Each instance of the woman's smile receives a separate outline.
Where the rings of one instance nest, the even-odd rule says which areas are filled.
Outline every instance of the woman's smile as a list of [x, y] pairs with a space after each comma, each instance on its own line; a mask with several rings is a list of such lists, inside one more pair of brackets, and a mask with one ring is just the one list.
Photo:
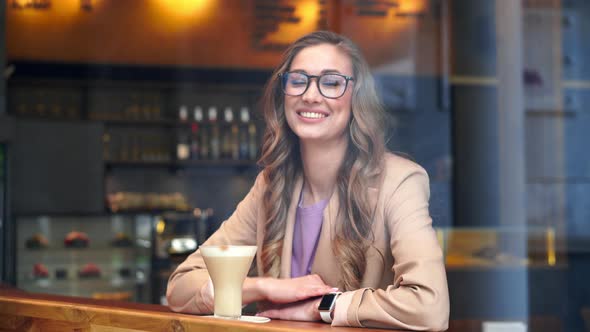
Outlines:
[[306, 120], [316, 120], [325, 118], [329, 116], [329, 113], [324, 111], [318, 110], [302, 109], [295, 112], [300, 116], [298, 117], [300, 117]]

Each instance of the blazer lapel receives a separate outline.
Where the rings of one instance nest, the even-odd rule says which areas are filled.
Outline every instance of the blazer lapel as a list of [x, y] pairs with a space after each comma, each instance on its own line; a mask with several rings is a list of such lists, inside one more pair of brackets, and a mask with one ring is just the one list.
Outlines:
[[338, 193], [336, 190], [331, 197], [324, 211], [323, 218], [322, 227], [319, 238], [313, 263], [312, 264], [311, 273], [321, 275], [325, 283], [337, 288], [340, 280], [340, 269], [334, 256], [332, 245], [334, 239], [336, 222], [339, 208], [339, 202]]
[[291, 269], [292, 253], [293, 239], [294, 227], [297, 207], [303, 184], [303, 180], [302, 176], [298, 176], [295, 182], [294, 190], [291, 202], [288, 210], [286, 224], [285, 234], [283, 242], [282, 254], [281, 259], [281, 263], [280, 278], [291, 278]]

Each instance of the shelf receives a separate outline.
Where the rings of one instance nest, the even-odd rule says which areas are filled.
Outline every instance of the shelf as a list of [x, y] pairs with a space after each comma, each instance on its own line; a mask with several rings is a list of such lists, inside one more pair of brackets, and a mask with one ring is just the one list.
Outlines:
[[257, 167], [256, 162], [252, 160], [232, 160], [223, 159], [219, 160], [197, 160], [175, 161], [143, 161], [139, 160], [135, 161], [105, 161], [105, 166], [110, 168], [139, 167], [149, 167], [160, 168], [164, 167], [179, 168], [187, 168], [210, 167], [214, 166], [217, 167], [228, 167], [251, 168]]
[[44, 278], [36, 278], [28, 277], [26, 278], [20, 278], [17, 282], [19, 288], [34, 292], [45, 292], [49, 291], [54, 292], [65, 292], [67, 295], [71, 289], [80, 289], [98, 291], [121, 289], [132, 289], [136, 284], [140, 284], [143, 282], [134, 278], [108, 277], [86, 278], [68, 278], [64, 279]]
[[563, 271], [568, 269], [568, 265], [565, 263], [561, 263], [553, 265], [536, 263], [537, 264], [526, 264], [522, 265], [516, 264], [508, 265], [510, 264], [500, 264], [492, 265], [494, 264], [482, 265], [450, 265], [446, 264], [445, 268], [448, 272], [452, 271], [461, 272], [489, 271], [525, 271], [540, 270]]
[[12, 77], [11, 81], [28, 83], [32, 81], [39, 85], [60, 83], [67, 86], [72, 85], [85, 88], [96, 88], [105, 87], [115, 89], [124, 89], [130, 87], [134, 87], [161, 89], [172, 89], [189, 84], [207, 88], [222, 86], [227, 90], [234, 91], [259, 91], [272, 75], [272, 71], [260, 69], [223, 69], [219, 68], [166, 66], [126, 65], [75, 63], [31, 61], [10, 61], [18, 69]]
[[99, 117], [94, 116], [90, 118], [91, 121], [95, 121], [102, 122], [106, 125], [121, 126], [136, 126], [159, 127], [174, 127], [179, 126], [183, 123], [174, 120], [158, 119], [151, 120], [147, 119], [102, 119]]
[[89, 253], [94, 254], [118, 252], [116, 251], [136, 252], [142, 249], [149, 249], [134, 246], [126, 247], [107, 247], [103, 246], [103, 247], [72, 248], [64, 248], [52, 247], [36, 249], [23, 248], [19, 248], [19, 252], [25, 254], [37, 255], [46, 253], [49, 254], [85, 254]]
[[[70, 217], [111, 217], [115, 216], [134, 217], [141, 215], [148, 215], [152, 216], [170, 213], [192, 213], [193, 209], [184, 210], [166, 209], [130, 209], [113, 211], [106, 207], [104, 212], [91, 213], [85, 212], [58, 213], [48, 212], [43, 212], [24, 214], [19, 214], [18, 217], [38, 217], [43, 216], [59, 218]], [[31, 249], [22, 247], [18, 250], [37, 251], [42, 251], [45, 249]], [[78, 249], [76, 248], [52, 247], [46, 249]], [[106, 250], [110, 248], [120, 248], [118, 247], [103, 246], [102, 248]], [[131, 248], [137, 248], [136, 246]]]
[[118, 284], [133, 283], [139, 280], [134, 277], [125, 277], [117, 276], [103, 275], [96, 277], [80, 277], [76, 276], [61, 279], [57, 279], [52, 276], [47, 278], [37, 278], [30, 276], [21, 276], [18, 280], [19, 284], [45, 284], [49, 283], [62, 284], [68, 284], [72, 282], [89, 283], [114, 283]]
[[91, 117], [90, 120], [104, 123], [105, 125], [118, 126], [128, 126], [135, 127], [139, 126], [154, 127], [190, 127], [194, 125], [209, 127], [216, 123], [220, 127], [229, 127], [236, 124], [239, 127], [245, 127], [255, 122], [244, 123], [235, 121], [230, 123], [223, 121], [218, 121], [214, 122], [206, 120], [199, 122], [186, 120], [184, 121], [173, 119], [106, 119], [102, 119], [99, 117]]

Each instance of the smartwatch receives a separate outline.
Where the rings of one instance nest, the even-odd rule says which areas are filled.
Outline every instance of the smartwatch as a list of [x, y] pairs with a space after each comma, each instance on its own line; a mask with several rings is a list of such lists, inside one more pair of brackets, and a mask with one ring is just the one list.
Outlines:
[[331, 323], [333, 319], [332, 318], [335, 306], [336, 300], [341, 293], [342, 292], [330, 292], [332, 293], [324, 294], [322, 298], [318, 307], [319, 312], [322, 320], [327, 323]]

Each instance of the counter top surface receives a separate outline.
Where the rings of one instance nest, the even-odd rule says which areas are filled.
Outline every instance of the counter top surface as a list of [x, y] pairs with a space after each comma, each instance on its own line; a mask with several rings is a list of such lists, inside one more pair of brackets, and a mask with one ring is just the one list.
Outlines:
[[[261, 324], [224, 320], [195, 315], [175, 313], [165, 306], [159, 305], [94, 299], [25, 292], [0, 283], [0, 331], [99, 332], [117, 332], [166, 331], [181, 332], [185, 331], [228, 332], [272, 331], [279, 332], [306, 331], [360, 332], [379, 331], [389, 331], [381, 329], [335, 327], [319, 322], [302, 322], [273, 320], [268, 323]], [[550, 316], [530, 317], [527, 329], [532, 332], [562, 332], [560, 319]], [[477, 319], [450, 320], [449, 332], [482, 332], [482, 320]], [[590, 310], [586, 314], [590, 315]]]
[[316, 322], [303, 322], [272, 320], [268, 323], [261, 324], [224, 320], [194, 315], [175, 313], [165, 306], [62, 296], [30, 293], [4, 286], [0, 288], [0, 331], [60, 331], [125, 332], [150, 331], [235, 331], [239, 332], [252, 331], [279, 331], [283, 332], [294, 331], [384, 331], [377, 329], [333, 327], [327, 324]]

